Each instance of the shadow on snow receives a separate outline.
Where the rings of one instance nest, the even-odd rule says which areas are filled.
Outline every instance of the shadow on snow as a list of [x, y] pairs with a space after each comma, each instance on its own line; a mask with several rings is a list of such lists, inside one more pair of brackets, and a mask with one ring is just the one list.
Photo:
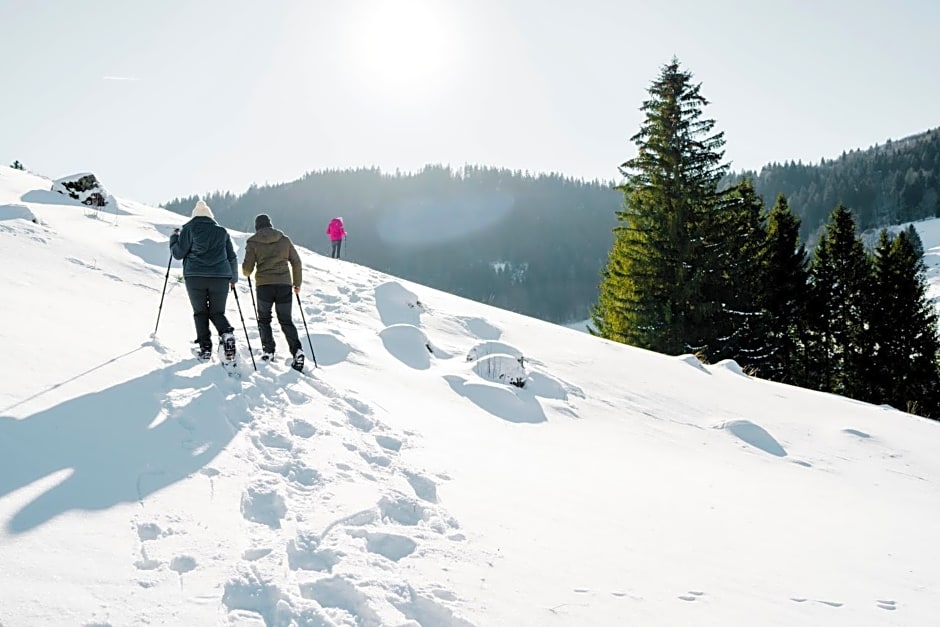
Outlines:
[[185, 379], [185, 386], [194, 390], [185, 407], [173, 407], [166, 399], [166, 388], [175, 386], [167, 380], [179, 376], [176, 372], [192, 365], [184, 362], [122, 383], [107, 389], [77, 397], [25, 418], [0, 417], [0, 498], [61, 470], [71, 469], [71, 474], [23, 506], [5, 525], [12, 534], [26, 532], [70, 510], [102, 510], [123, 502], [142, 501], [146, 496], [185, 478], [206, 465], [231, 441], [247, 416], [227, 416], [225, 394], [213, 384], [213, 375], [225, 375], [206, 368], [198, 377]]
[[443, 377], [453, 391], [469, 400], [480, 408], [493, 415], [509, 422], [534, 424], [547, 421], [544, 411], [536, 398], [530, 392], [495, 384], [482, 382], [478, 383], [469, 381], [458, 375], [447, 375]]

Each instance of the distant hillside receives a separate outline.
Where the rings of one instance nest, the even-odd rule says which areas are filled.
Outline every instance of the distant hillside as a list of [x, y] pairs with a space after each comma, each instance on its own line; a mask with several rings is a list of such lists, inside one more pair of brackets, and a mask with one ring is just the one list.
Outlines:
[[[275, 224], [301, 245], [328, 254], [325, 226], [333, 216], [343, 216], [349, 234], [342, 257], [361, 264], [481, 302], [555, 322], [586, 319], [596, 297], [600, 271], [605, 264], [622, 196], [610, 183], [578, 181], [558, 175], [534, 175], [504, 169], [468, 167], [457, 170], [441, 166], [429, 166], [417, 174], [387, 174], [375, 169], [312, 172], [292, 183], [250, 188], [245, 194], [213, 193], [205, 197], [222, 224], [240, 230], [253, 231], [253, 217], [262, 212], [270, 214]], [[197, 197], [188, 197], [163, 204], [165, 208], [188, 215]]]
[[[597, 296], [600, 273], [605, 265], [623, 195], [610, 182], [580, 181], [558, 175], [536, 175], [498, 168], [429, 166], [417, 173], [389, 174], [374, 168], [312, 172], [293, 182], [250, 188], [243, 194], [215, 193], [205, 196], [223, 225], [250, 232], [255, 214], [265, 212], [298, 243], [328, 254], [325, 226], [332, 216], [343, 216], [349, 233], [344, 257], [357, 263], [481, 302], [555, 322], [567, 323], [586, 319]], [[851, 208], [862, 230], [940, 216], [940, 130], [933, 130], [864, 150], [855, 150], [815, 165], [791, 162], [769, 164], [757, 172], [738, 172], [726, 178], [729, 185], [748, 175], [769, 206], [782, 191], [802, 221], [802, 236], [810, 246], [839, 201]], [[164, 203], [165, 208], [187, 215], [195, 202], [195, 196]]]
[[802, 235], [812, 243], [819, 229], [840, 201], [852, 210], [862, 230], [940, 216], [940, 129], [933, 130], [862, 150], [853, 150], [833, 159], [823, 159], [817, 166], [800, 162], [772, 163], [762, 168], [760, 173], [748, 172], [737, 173], [728, 179], [733, 184], [747, 175], [753, 179], [757, 190], [768, 204], [772, 204], [778, 192], [786, 195], [792, 208], [802, 218]]

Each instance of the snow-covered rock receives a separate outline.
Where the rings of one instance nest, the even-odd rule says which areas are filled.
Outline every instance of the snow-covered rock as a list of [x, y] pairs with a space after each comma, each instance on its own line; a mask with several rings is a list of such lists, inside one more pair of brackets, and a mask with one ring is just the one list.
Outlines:
[[103, 207], [114, 201], [110, 195], [93, 173], [79, 173], [59, 178], [53, 182], [52, 191], [68, 196], [79, 201], [83, 204], [95, 207]]

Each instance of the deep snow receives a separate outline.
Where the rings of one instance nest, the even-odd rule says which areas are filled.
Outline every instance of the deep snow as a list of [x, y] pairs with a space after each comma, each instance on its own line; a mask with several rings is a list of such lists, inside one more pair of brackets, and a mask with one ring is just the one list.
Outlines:
[[[0, 625], [25, 625], [588, 625], [932, 625], [940, 611], [940, 547], [933, 527], [940, 514], [940, 424], [882, 407], [747, 377], [732, 361], [705, 366], [690, 356], [671, 357], [607, 342], [573, 330], [488, 307], [304, 249], [303, 311], [320, 368], [297, 374], [280, 360], [252, 370], [237, 304], [231, 298], [227, 312], [237, 330], [243, 379], [228, 378], [218, 365], [197, 363], [189, 351], [193, 325], [178, 262], [172, 263], [157, 334], [152, 336], [169, 259], [167, 236], [183, 217], [120, 198], [115, 209], [96, 211], [48, 191], [50, 180], [0, 167], [0, 340], [5, 348], [0, 396]], [[940, 222], [918, 223], [936, 286]], [[261, 348], [245, 279], [237, 291], [252, 347]], [[239, 250], [247, 235], [232, 233]]]

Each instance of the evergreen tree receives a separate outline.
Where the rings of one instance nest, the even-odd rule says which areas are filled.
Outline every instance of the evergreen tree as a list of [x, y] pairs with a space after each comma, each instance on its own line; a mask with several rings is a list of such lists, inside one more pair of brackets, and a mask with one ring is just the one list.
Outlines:
[[757, 271], [766, 241], [766, 211], [762, 198], [755, 192], [751, 179], [745, 179], [729, 191], [721, 212], [715, 214], [715, 219], [706, 240], [708, 259], [715, 262], [715, 271], [708, 274], [711, 293], [718, 295], [723, 312], [716, 322], [717, 335], [709, 341], [713, 347], [709, 352], [710, 360], [733, 359], [744, 368], [757, 369], [767, 360], [770, 350], [761, 295], [763, 288], [761, 274]]
[[803, 347], [806, 341], [806, 301], [808, 289], [807, 253], [799, 238], [800, 221], [790, 208], [785, 195], [779, 194], [767, 220], [767, 237], [759, 265], [762, 284], [761, 302], [766, 315], [766, 331], [772, 351], [760, 368], [759, 375], [770, 380], [786, 382], [797, 385], [807, 385], [807, 377]]
[[867, 397], [864, 372], [870, 359], [870, 335], [867, 331], [870, 312], [872, 275], [871, 262], [856, 231], [856, 224], [850, 211], [840, 203], [832, 214], [824, 232], [815, 250], [810, 272], [811, 283], [809, 320], [811, 328], [810, 349], [812, 374], [811, 381], [819, 389], [863, 400]]
[[923, 243], [917, 230], [913, 224], [909, 224], [905, 231], [906, 236], [913, 247], [916, 255], [919, 259], [923, 257], [924, 251]]
[[867, 373], [867, 387], [870, 392], [869, 402], [889, 404], [897, 408], [933, 418], [940, 418], [940, 369], [937, 361], [940, 344], [938, 337], [938, 315], [926, 292], [925, 266], [915, 244], [904, 229], [897, 237], [892, 237], [883, 229], [874, 256], [874, 293], [878, 303], [871, 315], [871, 333], [874, 347], [871, 367]]
[[714, 121], [702, 117], [707, 101], [700, 94], [700, 85], [692, 83], [692, 73], [682, 71], [674, 58], [649, 87], [650, 98], [640, 107], [646, 117], [638, 133], [631, 138], [638, 148], [638, 155], [622, 164], [624, 207], [617, 215], [619, 223], [603, 277], [598, 302], [591, 315], [597, 333], [609, 339], [671, 354], [714, 348], [702, 343], [715, 336], [715, 320], [721, 313], [717, 294], [708, 294], [706, 287], [717, 262], [707, 260], [706, 238], [721, 200], [717, 187], [728, 166], [722, 163], [723, 133], [713, 133]]
[[22, 163], [17, 160], [14, 160], [10, 167], [14, 169], [15, 169], [23, 171], [26, 169], [25, 168]]
[[[630, 285], [622, 277], [628, 276], [631, 267], [627, 262], [627, 239], [621, 227], [614, 228], [615, 235], [606, 268], [602, 272], [602, 281], [597, 304], [591, 311], [591, 322], [588, 328], [590, 334], [621, 343], [641, 345], [639, 329], [633, 329], [628, 318], [631, 306], [636, 300], [629, 291]], [[628, 335], [628, 330], [633, 331]]]

